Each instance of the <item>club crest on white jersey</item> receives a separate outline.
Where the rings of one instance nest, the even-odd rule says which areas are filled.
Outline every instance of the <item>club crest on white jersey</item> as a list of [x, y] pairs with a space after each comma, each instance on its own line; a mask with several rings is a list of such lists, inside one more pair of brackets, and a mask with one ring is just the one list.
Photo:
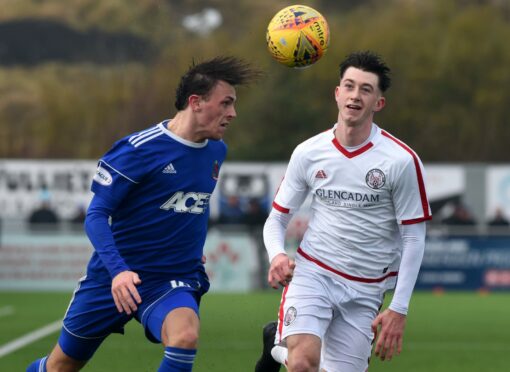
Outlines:
[[384, 173], [381, 170], [377, 169], [371, 169], [367, 174], [365, 179], [368, 186], [373, 189], [379, 189], [383, 187], [386, 181], [386, 177]]
[[159, 209], [168, 210], [174, 209], [173, 210], [178, 213], [184, 213], [203, 214], [207, 208], [211, 194], [207, 193], [193, 192], [189, 192], [177, 191], [175, 194], [162, 205]]

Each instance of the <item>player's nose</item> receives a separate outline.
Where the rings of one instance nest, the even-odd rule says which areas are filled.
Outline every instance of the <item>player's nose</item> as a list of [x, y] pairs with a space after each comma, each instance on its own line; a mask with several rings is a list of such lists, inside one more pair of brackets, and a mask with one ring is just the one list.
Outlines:
[[355, 88], [354, 90], [353, 88], [350, 99], [355, 102], [359, 101], [360, 99], [360, 90], [359, 88]]
[[235, 108], [232, 106], [229, 111], [228, 116], [230, 120], [236, 118], [237, 116], [237, 114]]

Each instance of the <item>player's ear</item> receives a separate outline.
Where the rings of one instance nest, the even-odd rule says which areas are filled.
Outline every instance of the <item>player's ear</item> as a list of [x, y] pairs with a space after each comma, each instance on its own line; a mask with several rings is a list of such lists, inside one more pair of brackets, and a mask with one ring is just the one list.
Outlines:
[[340, 86], [336, 86], [335, 88], [334, 95], [336, 101], [338, 102], [339, 97], [340, 93]]
[[385, 104], [386, 101], [384, 96], [380, 96], [378, 100], [377, 100], [375, 105], [374, 112], [378, 112], [382, 110], [384, 108]]
[[192, 95], [190, 95], [188, 99], [188, 104], [190, 108], [191, 108], [193, 112], [199, 112], [201, 109], [200, 105], [201, 101], [201, 96], [194, 94]]

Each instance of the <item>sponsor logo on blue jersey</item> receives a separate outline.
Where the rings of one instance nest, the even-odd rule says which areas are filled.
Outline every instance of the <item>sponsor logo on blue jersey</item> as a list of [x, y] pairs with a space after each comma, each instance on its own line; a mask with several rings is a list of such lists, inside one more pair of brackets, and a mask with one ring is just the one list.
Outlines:
[[100, 166], [99, 165], [93, 178], [94, 182], [95, 181], [102, 185], [107, 186], [111, 185], [113, 180], [111, 174], [104, 168]]
[[176, 174], [177, 172], [175, 168], [172, 163], [170, 163], [163, 169], [163, 173], [168, 174]]
[[167, 210], [173, 210], [178, 213], [184, 213], [203, 214], [207, 208], [211, 194], [210, 193], [192, 192], [188, 192], [178, 191], [162, 205], [161, 204], [160, 209]]

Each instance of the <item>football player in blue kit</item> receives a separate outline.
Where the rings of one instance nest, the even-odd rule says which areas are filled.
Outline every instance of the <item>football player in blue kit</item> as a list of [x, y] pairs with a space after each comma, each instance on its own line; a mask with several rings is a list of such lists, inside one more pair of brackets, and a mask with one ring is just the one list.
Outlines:
[[236, 85], [248, 83], [256, 79], [261, 73], [245, 62], [234, 57], [217, 57], [192, 66], [181, 78], [176, 94], [175, 106], [177, 110], [175, 117], [121, 139], [100, 159], [92, 184], [93, 197], [87, 212], [85, 230], [95, 249], [88, 265], [86, 275], [79, 282], [66, 313], [58, 342], [49, 355], [32, 363], [26, 371], [78, 371], [85, 365], [106, 337], [112, 333], [123, 333], [124, 325], [133, 318], [143, 325], [147, 339], [164, 345], [164, 355], [158, 371], [191, 371], [196, 353], [199, 330], [199, 307], [201, 296], [210, 288], [202, 257], [208, 222], [210, 197], [215, 187], [227, 149], [222, 139], [228, 126], [235, 117]]

